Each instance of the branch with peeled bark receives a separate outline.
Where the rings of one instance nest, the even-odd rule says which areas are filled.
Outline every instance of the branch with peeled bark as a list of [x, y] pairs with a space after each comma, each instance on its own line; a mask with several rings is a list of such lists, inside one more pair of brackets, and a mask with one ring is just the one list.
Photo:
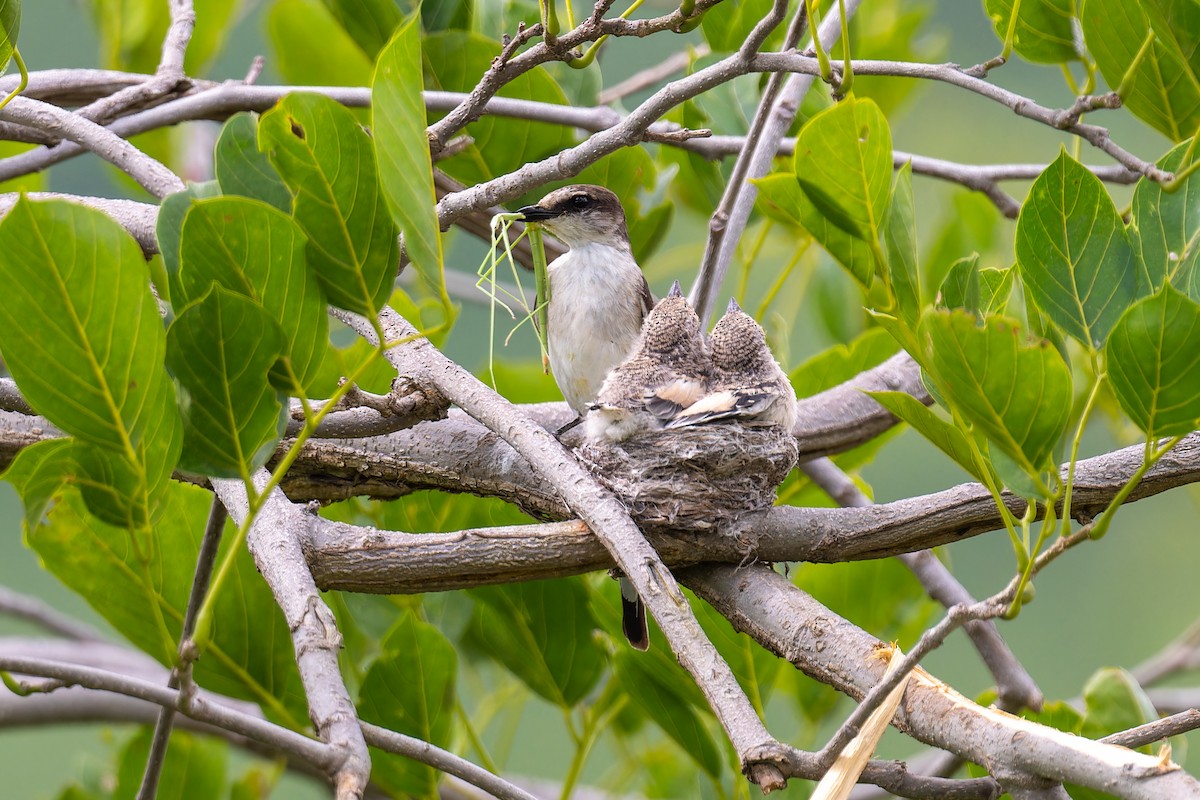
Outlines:
[[[994, 774], [1025, 773], [1054, 781], [1075, 783], [1132, 800], [1200, 797], [1200, 783], [1169, 761], [1065, 733], [992, 709], [978, 706], [922, 669], [915, 671], [893, 724], [914, 738], [987, 766]], [[690, 588], [755, 640], [811, 676], [856, 698], [861, 698], [881, 679], [885, 666], [875, 655], [885, 644], [837, 616], [769, 568], [716, 566], [687, 569], [679, 575]]]

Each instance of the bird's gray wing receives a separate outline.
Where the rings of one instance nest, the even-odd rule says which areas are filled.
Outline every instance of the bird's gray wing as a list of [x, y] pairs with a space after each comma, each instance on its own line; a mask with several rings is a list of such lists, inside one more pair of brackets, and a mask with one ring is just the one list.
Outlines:
[[757, 386], [718, 391], [705, 396], [680, 412], [666, 424], [665, 428], [679, 428], [721, 420], [737, 418], [746, 421], [751, 422], [770, 408], [779, 398], [779, 393], [766, 386]]
[[665, 384], [645, 392], [643, 399], [646, 410], [659, 419], [668, 420], [677, 416], [682, 410], [691, 406], [703, 397], [705, 389], [702, 381], [690, 378], [678, 377]]

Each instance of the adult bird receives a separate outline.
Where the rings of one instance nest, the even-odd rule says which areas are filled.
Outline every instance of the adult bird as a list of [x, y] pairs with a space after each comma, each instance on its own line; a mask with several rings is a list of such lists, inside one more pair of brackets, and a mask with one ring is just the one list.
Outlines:
[[570, 249], [549, 265], [548, 349], [551, 371], [567, 403], [580, 419], [597, 397], [606, 375], [628, 356], [654, 303], [649, 287], [631, 249], [624, 212], [616, 194], [600, 186], [572, 185], [552, 191], [537, 204], [518, 209], [526, 221], [540, 224]]

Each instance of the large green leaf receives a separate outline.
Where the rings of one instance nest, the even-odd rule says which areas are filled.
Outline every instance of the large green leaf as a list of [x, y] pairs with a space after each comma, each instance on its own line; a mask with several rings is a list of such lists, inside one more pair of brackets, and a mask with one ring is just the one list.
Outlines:
[[20, 0], [0, 0], [0, 74], [4, 73], [16, 47], [19, 34], [21, 15], [21, 5]]
[[[528, 162], [544, 159], [576, 143], [572, 133], [566, 127], [538, 122], [485, 115], [466, 128], [474, 142], [458, 155], [439, 162], [438, 168], [469, 186], [512, 172]], [[470, 92], [500, 52], [500, 46], [493, 36], [487, 37], [459, 31], [448, 31], [424, 37], [421, 42], [425, 71], [425, 88], [456, 92]], [[499, 92], [499, 96], [567, 105], [565, 94], [549, 75], [541, 70], [531, 70], [506, 83]], [[432, 12], [427, 3], [425, 12]]]
[[127, 452], [132, 450], [145, 419], [147, 401], [162, 373], [164, 333], [149, 285], [149, 274], [137, 242], [114, 221], [97, 211], [66, 201], [33, 202], [22, 197], [0, 224], [0, 279], [7, 288], [5, 302], [0, 305], [0, 348], [7, 366], [29, 403], [58, 427], [86, 441]]
[[1019, 2], [1013, 41], [1013, 49], [1030, 62], [1054, 64], [1080, 59], [1075, 40], [1074, 30], [1075, 0], [985, 0], [986, 11], [992, 20], [999, 38], [1005, 40], [1011, 21], [1015, 2]]
[[292, 196], [266, 155], [258, 149], [258, 116], [250, 112], [240, 112], [226, 121], [217, 140], [214, 153], [214, 169], [221, 193], [258, 199], [284, 212], [290, 212], [292, 208]]
[[915, 329], [920, 317], [922, 308], [914, 202], [911, 183], [911, 162], [904, 164], [897, 172], [888, 207], [884, 236], [886, 248], [888, 276], [897, 302], [899, 315], [909, 327]]
[[[177, 729], [171, 733], [155, 796], [156, 800], [211, 800], [222, 796], [224, 792], [229, 744], [215, 737], [201, 736]], [[126, 744], [120, 754], [112, 800], [132, 800], [137, 796], [146, 767], [153, 731], [153, 727], [141, 727]]]
[[1100, 179], [1064, 152], [1036, 178], [1018, 219], [1015, 247], [1020, 275], [1039, 306], [1051, 320], [1088, 347], [1100, 347], [1120, 315], [1136, 299], [1138, 291], [1137, 260], [1119, 214]]
[[[395, 0], [322, 0], [323, 4], [356, 43], [368, 58], [374, 59], [403, 21], [403, 12]], [[420, 5], [415, 3], [405, 3], [404, 5]]]
[[949, 457], [978, 482], [987, 483], [986, 476], [976, 460], [967, 436], [956, 427], [937, 416], [933, 411], [908, 394], [894, 391], [874, 391], [869, 395], [895, 416], [907, 423]]
[[[67, 487], [43, 524], [27, 528], [26, 540], [46, 569], [83, 598], [126, 639], [165, 665], [173, 665], [197, 556], [212, 497], [211, 493], [190, 485], [172, 482], [163, 500], [163, 510], [151, 536], [135, 535], [104, 523], [84, 511], [75, 491]], [[271, 718], [299, 726], [306, 716], [306, 708], [287, 625], [246, 549], [235, 555], [234, 569], [216, 602], [212, 643], [195, 667], [196, 681], [206, 689], [259, 703]], [[232, 523], [228, 524], [221, 551], [226, 551], [234, 539]]]
[[1200, 306], [1168, 284], [1157, 293], [1136, 303], [1121, 317], [1113, 331], [1106, 348], [1107, 370], [1118, 400], [1133, 422], [1151, 437], [1180, 435], [1195, 429], [1200, 420]]
[[[1177, 143], [1194, 134], [1200, 124], [1200, 65], [1195, 47], [1200, 13], [1193, 4], [1179, 4], [1179, 14], [1171, 17], [1171, 24], [1164, 30], [1154, 29], [1154, 39], [1142, 53], [1143, 45], [1151, 31], [1151, 19], [1143, 8], [1160, 6], [1157, 0], [1088, 0], [1081, 6], [1081, 26], [1088, 48], [1109, 86], [1115, 89], [1125, 83], [1128, 87], [1123, 99], [1129, 111]], [[1180, 46], [1186, 44], [1191, 52], [1183, 53]], [[1162, 19], [1162, 12], [1156, 10], [1155, 19]], [[1178, 35], [1171, 28], [1178, 28]]]
[[437, 202], [426, 134], [425, 108], [421, 90], [422, 72], [420, 17], [414, 14], [401, 27], [379, 55], [372, 80], [372, 125], [382, 187], [393, 218], [403, 232], [406, 254], [430, 289], [438, 297], [445, 297], [440, 229], [435, 208]]
[[[449, 747], [455, 700], [457, 656], [453, 646], [440, 631], [409, 613], [402, 615], [383, 641], [381, 653], [364, 678], [358, 700], [358, 708], [364, 720], [442, 747]], [[437, 797], [438, 771], [411, 759], [375, 751], [372, 756], [374, 766], [373, 779], [379, 780], [392, 791], [415, 797]]]
[[549, 701], [565, 708], [575, 705], [593, 688], [604, 670], [604, 654], [593, 639], [593, 632], [597, 624], [588, 606], [587, 592], [580, 580], [549, 580], [471, 590], [476, 606], [469, 631], [470, 639], [492, 658], [496, 659], [534, 691]]
[[887, 122], [874, 101], [849, 98], [813, 117], [801, 130], [797, 139], [794, 167], [800, 186], [816, 208], [829, 222], [856, 237], [876, 246], [885, 223], [891, 185], [892, 165], [891, 135]]
[[223, 197], [194, 203], [185, 216], [182, 235], [180, 281], [184, 297], [176, 303], [181, 309], [205, 296], [214, 283], [228, 290], [245, 295], [261, 305], [282, 328], [292, 371], [304, 389], [310, 386], [328, 346], [328, 319], [324, 300], [316, 274], [305, 265], [306, 236], [289, 216], [260, 201], [237, 197]]
[[180, 466], [205, 475], [248, 479], [251, 471], [265, 463], [284, 432], [283, 395], [270, 384], [267, 373], [285, 353], [285, 337], [278, 323], [259, 305], [252, 300], [216, 285], [198, 302], [188, 307], [173, 323], [167, 333], [167, 365], [183, 387], [184, 446]]
[[267, 13], [267, 30], [275, 55], [273, 63], [290, 85], [314, 85], [364, 86], [369, 84], [373, 61], [339, 23], [335, 15], [319, 0], [274, 0]]
[[1085, 712], [1079, 734], [1090, 739], [1096, 739], [1158, 720], [1159, 714], [1145, 692], [1132, 675], [1122, 668], [1102, 668], [1090, 677], [1084, 687], [1083, 693]]
[[294, 217], [308, 237], [307, 262], [316, 271], [330, 303], [365, 316], [375, 317], [390, 296], [398, 264], [398, 230], [387, 212], [381, 195], [372, 139], [346, 108], [329, 98], [316, 94], [292, 93], [260, 118], [259, 129], [260, 144], [294, 196]]
[[1139, 4], [1148, 17], [1151, 28], [1154, 32], [1157, 40], [1167, 47], [1173, 57], [1183, 64], [1194, 82], [1200, 61], [1200, 53], [1196, 52], [1200, 44], [1200, 8], [1191, 0], [1139, 0]]
[[[1200, 252], [1197, 240], [1200, 236], [1200, 176], [1194, 174], [1183, 181], [1182, 186], [1167, 193], [1159, 183], [1143, 178], [1136, 184], [1132, 204], [1132, 229], [1135, 243], [1140, 252], [1139, 290], [1143, 294], [1156, 293], [1166, 279], [1193, 299], [1200, 300], [1200, 273], [1196, 268]], [[1174, 148], [1157, 163], [1162, 169], [1174, 172], [1185, 166], [1184, 159], [1190, 143], [1183, 143]]]
[[1047, 340], [1029, 338], [1014, 320], [988, 315], [981, 325], [975, 315], [964, 311], [928, 310], [920, 326], [929, 349], [926, 365], [940, 395], [959, 413], [1028, 474], [1035, 477], [1052, 466], [1052, 452], [1069, 419], [1072, 397], [1071, 373], [1062, 358]]
[[832, 223], [813, 203], [801, 187], [793, 172], [770, 175], [755, 181], [760, 193], [761, 204], [772, 218], [785, 223], [802, 227], [839, 263], [864, 287], [869, 286], [875, 267], [874, 255], [867, 243]]

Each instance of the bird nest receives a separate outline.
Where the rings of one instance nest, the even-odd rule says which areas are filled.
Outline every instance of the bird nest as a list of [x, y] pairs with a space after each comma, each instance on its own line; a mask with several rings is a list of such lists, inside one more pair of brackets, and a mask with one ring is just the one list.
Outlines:
[[798, 449], [793, 435], [777, 426], [750, 427], [735, 421], [660, 431], [634, 437], [618, 444], [586, 442], [576, 452], [597, 478], [622, 500], [634, 518], [643, 527], [700, 531], [731, 528], [743, 515], [773, 506], [776, 489], [797, 461]]

